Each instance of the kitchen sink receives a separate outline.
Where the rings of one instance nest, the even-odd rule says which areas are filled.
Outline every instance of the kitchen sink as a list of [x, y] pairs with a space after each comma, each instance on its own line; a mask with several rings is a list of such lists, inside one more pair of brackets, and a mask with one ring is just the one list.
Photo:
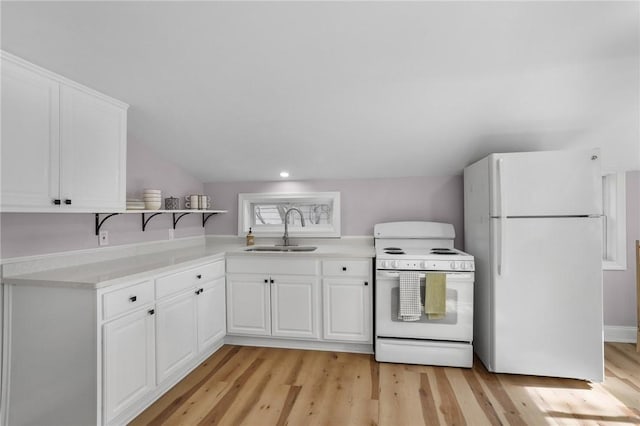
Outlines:
[[245, 251], [254, 252], [309, 252], [314, 251], [318, 248], [314, 246], [256, 246], [245, 249]]

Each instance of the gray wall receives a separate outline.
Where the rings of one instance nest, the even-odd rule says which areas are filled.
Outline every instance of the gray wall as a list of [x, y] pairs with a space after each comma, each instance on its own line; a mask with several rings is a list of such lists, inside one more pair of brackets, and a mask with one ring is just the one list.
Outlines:
[[448, 176], [444, 177], [416, 177], [385, 179], [315, 180], [305, 181], [242, 182], [234, 183], [205, 183], [205, 192], [213, 198], [215, 207], [228, 209], [229, 213], [212, 219], [207, 224], [206, 234], [238, 234], [238, 193], [266, 192], [337, 191], [341, 192], [341, 224], [343, 236], [373, 236], [373, 224], [381, 222], [407, 220], [426, 220], [452, 223], [456, 231], [456, 247], [462, 248], [464, 238], [463, 221], [463, 189], [461, 176]]

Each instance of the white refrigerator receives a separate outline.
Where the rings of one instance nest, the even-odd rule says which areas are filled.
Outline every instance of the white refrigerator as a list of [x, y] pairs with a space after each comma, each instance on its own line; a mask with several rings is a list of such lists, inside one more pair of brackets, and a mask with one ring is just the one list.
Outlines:
[[476, 269], [474, 295], [474, 350], [489, 371], [495, 372], [571, 378], [600, 382], [604, 379], [602, 273], [602, 191], [599, 150], [491, 154], [464, 169], [465, 251], [475, 256]]

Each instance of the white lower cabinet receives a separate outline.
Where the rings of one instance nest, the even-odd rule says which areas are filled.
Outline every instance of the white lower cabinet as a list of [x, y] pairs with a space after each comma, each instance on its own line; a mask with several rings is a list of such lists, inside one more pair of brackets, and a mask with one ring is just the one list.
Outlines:
[[373, 324], [372, 305], [373, 273], [371, 258], [357, 258], [333, 259], [311, 258], [283, 259], [269, 256], [237, 257], [227, 256], [227, 318], [229, 335], [277, 338], [289, 338], [312, 341], [357, 344], [372, 344]]
[[363, 279], [341, 279], [323, 279], [323, 286], [323, 338], [329, 340], [368, 342], [372, 341], [372, 286], [370, 282]]
[[225, 279], [224, 276], [212, 281], [195, 290], [198, 292], [197, 303], [197, 331], [198, 351], [201, 352], [216, 342], [224, 338], [226, 334], [226, 302]]
[[323, 279], [322, 283], [323, 293], [323, 339], [328, 340], [373, 343], [372, 322], [373, 324], [372, 305], [373, 284], [372, 277], [372, 264], [370, 259], [333, 259], [323, 261]]
[[3, 349], [7, 362], [3, 377], [3, 410], [0, 424], [15, 425], [121, 425], [129, 422], [223, 344], [225, 333], [225, 261], [221, 259], [186, 268], [179, 268], [161, 275], [150, 275], [140, 280], [95, 289], [94, 284], [65, 286], [6, 278], [5, 285], [6, 321], [4, 325], [8, 343]]
[[320, 306], [318, 294], [319, 287], [317, 278], [313, 276], [296, 276], [274, 275], [270, 279], [271, 301], [271, 335], [279, 337], [290, 337], [310, 339], [316, 339], [320, 338], [318, 316], [320, 312]]
[[263, 278], [262, 276], [248, 275], [239, 275], [235, 274], [227, 276], [227, 329], [230, 334], [240, 334], [266, 336], [271, 335], [271, 326], [270, 322], [271, 312], [270, 293], [269, 278]]
[[105, 325], [103, 330], [104, 388], [105, 414], [106, 422], [110, 421], [122, 412], [126, 408], [130, 406], [152, 390], [155, 386], [155, 330], [154, 309], [150, 308], [136, 311], [121, 318], [110, 322]]
[[314, 276], [265, 275], [261, 276], [247, 275], [233, 275], [228, 278], [227, 312], [228, 318], [228, 333], [233, 334], [240, 334], [258, 336], [270, 336], [315, 339], [319, 338], [319, 312], [318, 279]]
[[196, 327], [196, 296], [191, 289], [175, 297], [158, 303], [156, 313], [156, 359], [157, 381], [160, 383], [185, 366], [197, 354]]
[[[298, 259], [282, 260], [270, 258], [259, 258], [249, 259], [244, 258], [228, 258], [226, 268], [232, 272], [252, 272], [250, 273], [230, 273], [227, 277], [227, 325], [228, 333], [234, 335], [263, 336], [317, 340], [320, 336], [320, 309], [319, 282], [317, 274], [318, 262], [314, 259]], [[294, 271], [299, 274], [286, 274], [287, 271]]]

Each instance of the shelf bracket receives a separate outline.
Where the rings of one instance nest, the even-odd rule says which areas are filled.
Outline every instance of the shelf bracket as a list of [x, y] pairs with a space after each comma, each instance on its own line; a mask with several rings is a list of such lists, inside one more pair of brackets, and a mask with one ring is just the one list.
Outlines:
[[213, 213], [207, 214], [203, 213], [202, 216], [202, 226], [205, 227], [205, 225], [209, 218], [212, 216], [219, 214], [220, 213]]
[[155, 213], [151, 214], [145, 221], [145, 213], [141, 213], [142, 219], [142, 231], [144, 232], [149, 221], [154, 217], [163, 213], [161, 212], [157, 213]]
[[191, 213], [189, 212], [185, 213], [183, 213], [177, 216], [177, 219], [176, 217], [176, 213], [173, 213], [173, 229], [175, 230], [177, 224], [181, 218]]
[[95, 235], [98, 236], [100, 231], [100, 229], [105, 221], [113, 216], [121, 214], [119, 213], [113, 213], [109, 214], [106, 216], [101, 220], [100, 219], [100, 213], [96, 213], [95, 216]]

